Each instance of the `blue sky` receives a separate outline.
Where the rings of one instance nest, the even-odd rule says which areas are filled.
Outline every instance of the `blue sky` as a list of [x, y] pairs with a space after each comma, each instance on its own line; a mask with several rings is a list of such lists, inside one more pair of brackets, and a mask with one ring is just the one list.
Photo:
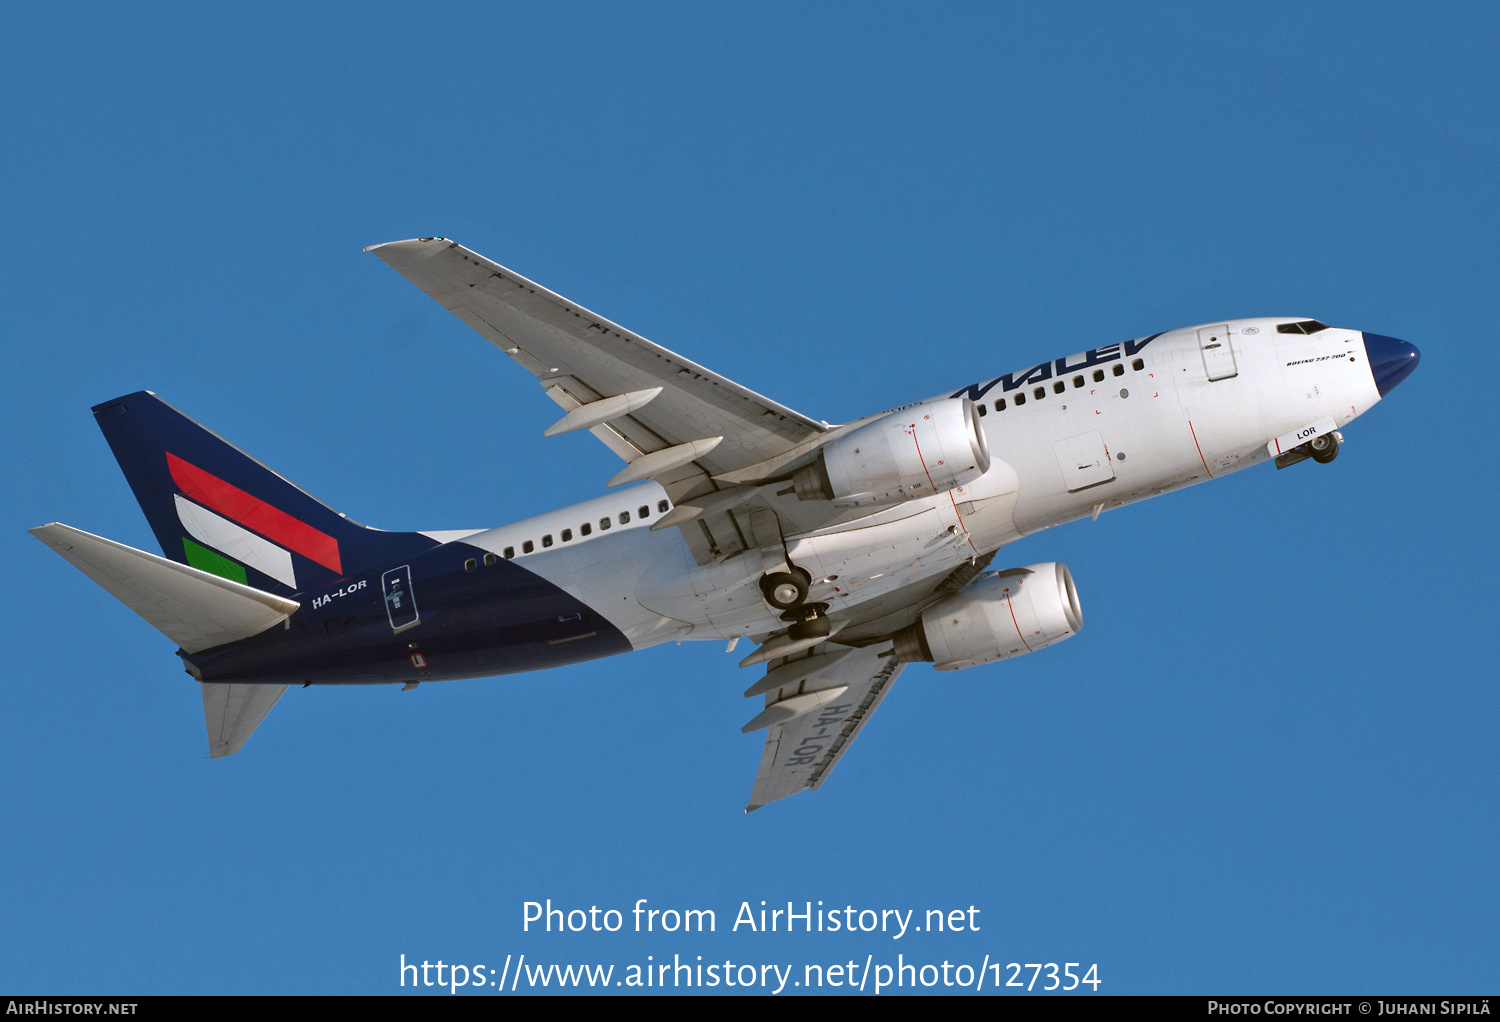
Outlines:
[[[1487, 993], [1497, 981], [1495, 568], [1492, 391], [1497, 266], [1495, 8], [1460, 5], [858, 5], [333, 5], [16, 7], [0, 16], [0, 145], [7, 242], [0, 254], [10, 381], [0, 513], [8, 662], [0, 692], [0, 992], [396, 992], [399, 957], [496, 965], [504, 959], [644, 964], [646, 956], [791, 963], [886, 959], [1097, 963], [1102, 993]], [[742, 734], [744, 678], [720, 644], [670, 645], [564, 670], [434, 686], [290, 691], [239, 756], [209, 761], [199, 698], [165, 640], [23, 531], [55, 519], [150, 550], [154, 540], [87, 409], [148, 387], [354, 518], [393, 530], [489, 526], [599, 494], [619, 463], [587, 436], [540, 437], [557, 412], [526, 375], [369, 254], [365, 244], [446, 235], [802, 413], [836, 422], [1099, 343], [1227, 317], [1292, 314], [1404, 338], [1422, 348], [1421, 369], [1350, 429], [1336, 465], [1263, 468], [1023, 540], [996, 564], [1062, 560], [1075, 571], [1087, 622], [1078, 639], [1028, 658], [951, 675], [911, 667], [823, 790], [743, 816], [760, 742]], [[727, 932], [741, 901], [881, 909], [979, 908], [980, 933], [888, 937]], [[523, 901], [715, 909], [720, 932], [705, 936], [523, 934]]]

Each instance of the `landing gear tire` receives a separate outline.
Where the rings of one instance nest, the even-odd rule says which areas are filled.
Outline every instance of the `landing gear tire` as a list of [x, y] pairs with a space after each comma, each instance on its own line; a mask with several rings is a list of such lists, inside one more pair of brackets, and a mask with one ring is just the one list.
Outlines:
[[798, 618], [789, 628], [787, 633], [790, 638], [797, 641], [817, 637], [827, 637], [831, 632], [831, 621], [826, 617], [827, 604], [809, 604], [798, 610], [783, 615], [783, 619], [790, 617]]
[[1338, 455], [1340, 446], [1336, 438], [1330, 434], [1325, 434], [1310, 441], [1309, 446], [1313, 460], [1321, 464], [1328, 464], [1335, 460]]
[[809, 589], [809, 580], [804, 572], [772, 572], [763, 576], [760, 581], [760, 587], [767, 602], [778, 610], [789, 610], [799, 606], [805, 602]]

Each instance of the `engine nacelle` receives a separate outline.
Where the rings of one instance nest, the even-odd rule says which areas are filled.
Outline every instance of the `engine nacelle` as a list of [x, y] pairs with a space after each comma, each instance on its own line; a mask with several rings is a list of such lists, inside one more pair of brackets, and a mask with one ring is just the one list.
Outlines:
[[895, 635], [895, 656], [901, 662], [934, 662], [936, 671], [955, 670], [1021, 655], [1060, 642], [1076, 634], [1082, 626], [1081, 608], [1070, 570], [1061, 563], [1051, 562], [985, 575], [964, 589], [923, 610], [919, 621]]
[[815, 462], [800, 469], [792, 476], [798, 499], [832, 501], [838, 508], [891, 504], [944, 492], [979, 477], [989, 469], [990, 455], [974, 402], [964, 396], [923, 404], [889, 414], [856, 429], [820, 448]]

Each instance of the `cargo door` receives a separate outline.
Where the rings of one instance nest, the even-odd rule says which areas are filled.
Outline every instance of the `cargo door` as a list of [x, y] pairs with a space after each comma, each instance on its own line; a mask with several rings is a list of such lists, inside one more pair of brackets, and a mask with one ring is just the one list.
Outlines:
[[1230, 333], [1227, 324], [1198, 329], [1198, 338], [1208, 381], [1231, 378], [1237, 376], [1237, 367], [1230, 341]]
[[1073, 492], [1113, 480], [1115, 476], [1109, 454], [1099, 431], [1092, 431], [1056, 443], [1055, 452], [1067, 491]]

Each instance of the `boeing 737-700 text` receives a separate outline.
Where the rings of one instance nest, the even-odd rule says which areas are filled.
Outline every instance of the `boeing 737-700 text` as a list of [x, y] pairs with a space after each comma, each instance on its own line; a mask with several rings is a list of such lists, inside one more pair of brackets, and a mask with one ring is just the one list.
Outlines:
[[1418, 365], [1417, 348], [1393, 338], [1286, 316], [1216, 322], [1094, 347], [838, 426], [809, 418], [720, 376], [444, 238], [421, 238], [368, 249], [530, 372], [564, 413], [545, 435], [587, 429], [626, 463], [599, 498], [489, 530], [399, 533], [365, 527], [336, 512], [147, 391], [99, 404], [93, 411], [166, 556], [155, 556], [55, 522], [30, 531], [179, 645], [178, 657], [201, 688], [212, 757], [236, 753], [289, 685], [423, 682], [507, 674], [584, 661], [673, 640], [754, 641], [741, 666], [766, 665], [744, 692], [763, 703], [742, 730], [767, 732], [749, 809], [823, 784], [908, 662], [954, 671], [1033, 652], [1077, 634], [1083, 619], [1071, 573], [1058, 562], [990, 570], [996, 552], [1026, 535], [1258, 464], [1334, 461], [1347, 424], [1371, 408]]

